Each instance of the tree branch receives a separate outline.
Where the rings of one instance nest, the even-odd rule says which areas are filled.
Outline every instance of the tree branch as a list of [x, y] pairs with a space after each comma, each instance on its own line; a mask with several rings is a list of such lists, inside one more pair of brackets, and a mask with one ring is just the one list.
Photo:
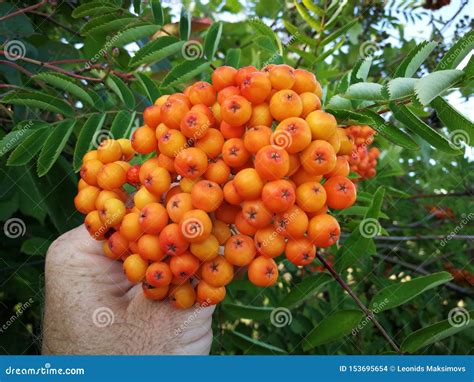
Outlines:
[[389, 236], [391, 237], [383, 236], [377, 236], [372, 239], [379, 241], [410, 241], [433, 240], [441, 240], [449, 238], [449, 240], [474, 240], [474, 235], [453, 235], [447, 234], [449, 235], [436, 235], [414, 236]]
[[75, 34], [78, 32], [76, 31], [66, 25], [63, 24], [52, 17], [52, 15], [49, 15], [49, 14], [37, 11], [30, 11], [29, 13], [43, 17], [50, 22], [67, 31], [73, 34]]
[[77, 63], [85, 63], [89, 61], [88, 59], [65, 59], [63, 60], [49, 61], [48, 64], [60, 64]]
[[[56, 71], [72, 77], [89, 81], [96, 82], [100, 82], [103, 80], [100, 78], [89, 77], [78, 75], [76, 74], [49, 63], [36, 60], [26, 57], [17, 56], [16, 59], [19, 60], [30, 63]], [[0, 54], [5, 55], [5, 51], [1, 50], [0, 49]]]
[[[101, 78], [97, 78], [93, 77], [83, 76], [70, 71], [64, 69], [51, 63], [55, 63], [63, 64], [68, 63], [77, 63], [84, 62], [84, 59], [77, 59], [63, 60], [48, 62], [44, 62], [33, 59], [26, 57], [17, 56], [16, 59], [53, 70], [58, 72], [75, 78], [84, 80], [92, 82], [103, 82], [107, 76], [107, 75]], [[130, 73], [124, 73], [112, 70], [110, 71], [112, 73], [126, 80], [130, 80], [134, 75]], [[1, 63], [9, 64], [9, 61], [3, 61], [2, 59]], [[17, 69], [20, 70], [21, 66], [14, 64]], [[5, 55], [5, 51], [0, 50], [0, 54]], [[28, 76], [32, 76], [31, 72]], [[86, 62], [89, 60], [85, 60]]]
[[457, 196], [473, 196], [474, 194], [474, 189], [469, 189], [465, 191], [446, 193], [448, 194], [434, 194], [436, 193], [428, 194], [421, 194], [413, 195], [407, 198], [408, 199], [430, 198], [448, 197]]
[[6, 15], [2, 17], [0, 17], [0, 22], [2, 22], [8, 19], [16, 16], [20, 14], [26, 13], [34, 10], [42, 6], [47, 3], [47, 0], [43, 0], [38, 3], [34, 5], [20, 9], [16, 11]]
[[[405, 262], [394, 257], [383, 255], [376, 254], [375, 257], [383, 260], [389, 263], [402, 266], [402, 267], [406, 268], [423, 275], [427, 275], [431, 273], [421, 266], [423, 265], [417, 265]], [[463, 288], [453, 283], [449, 282], [444, 285], [448, 288], [457, 292], [470, 296], [474, 296], [474, 293], [471, 289]]]
[[3, 64], [12, 67], [30, 77], [33, 76], [33, 73], [32, 73], [25, 68], [11, 61], [5, 60], [0, 60], [0, 64]]
[[356, 303], [364, 313], [374, 324], [388, 342], [397, 353], [402, 354], [402, 353], [399, 347], [385, 330], [375, 317], [372, 311], [369, 310], [362, 302], [332, 266], [325, 260], [323, 256], [318, 253], [317, 252], [316, 256], [339, 284], [346, 290], [349, 295]]

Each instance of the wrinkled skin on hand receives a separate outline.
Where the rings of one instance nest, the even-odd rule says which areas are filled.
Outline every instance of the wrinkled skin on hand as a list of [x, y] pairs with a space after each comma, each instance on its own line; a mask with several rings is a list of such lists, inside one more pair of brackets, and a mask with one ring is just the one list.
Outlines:
[[143, 295], [140, 284], [134, 286], [124, 276], [121, 262], [111, 260], [103, 254], [100, 242], [95, 241], [90, 238], [83, 225], [62, 235], [50, 246], [46, 259], [46, 291], [45, 312], [43, 326], [43, 354], [209, 354], [212, 338], [211, 324], [214, 307], [196, 307], [186, 310], [177, 310], [168, 303], [149, 300]]

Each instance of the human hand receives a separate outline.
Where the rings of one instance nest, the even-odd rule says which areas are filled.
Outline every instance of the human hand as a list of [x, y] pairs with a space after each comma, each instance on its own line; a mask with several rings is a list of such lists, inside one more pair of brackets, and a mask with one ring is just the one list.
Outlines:
[[60, 236], [49, 248], [45, 265], [46, 285], [45, 312], [43, 326], [43, 354], [209, 354], [212, 338], [211, 324], [214, 307], [198, 307], [186, 310], [178, 310], [172, 307], [168, 303], [149, 300], [143, 295], [140, 284], [132, 285], [123, 274], [122, 263], [110, 260], [103, 254], [101, 243], [91, 239], [83, 225]]

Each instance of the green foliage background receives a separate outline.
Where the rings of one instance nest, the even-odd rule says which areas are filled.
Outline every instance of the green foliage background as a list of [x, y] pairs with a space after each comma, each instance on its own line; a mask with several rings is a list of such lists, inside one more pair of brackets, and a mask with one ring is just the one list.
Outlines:
[[[324, 106], [336, 115], [340, 124], [369, 124], [379, 131], [375, 143], [383, 152], [374, 179], [360, 183], [358, 205], [339, 214], [345, 246], [321, 251], [323, 257], [335, 256], [335, 267], [364, 304], [376, 311], [376, 318], [404, 352], [424, 354], [467, 354], [472, 352], [473, 330], [456, 333], [472, 326], [474, 319], [457, 328], [445, 322], [453, 308], [472, 309], [473, 287], [465, 277], [453, 278], [445, 269], [460, 269], [472, 275], [473, 160], [463, 153], [474, 140], [474, 124], [448, 105], [445, 97], [454, 91], [472, 104], [474, 66], [472, 56], [462, 71], [455, 68], [474, 49], [472, 18], [453, 19], [454, 36], [448, 36], [437, 12], [422, 8], [419, 1], [261, 1], [212, 0], [206, 4], [196, 1], [180, 3], [104, 0], [106, 1], [42, 2], [38, 8], [9, 17], [11, 13], [33, 4], [26, 2], [0, 4], [0, 72], [0, 220], [3, 226], [10, 219], [21, 219], [26, 228], [23, 235], [15, 239], [2, 235], [0, 242], [0, 352], [7, 354], [34, 354], [40, 352], [44, 259], [48, 246], [58, 235], [80, 224], [83, 218], [74, 210], [73, 202], [81, 156], [89, 149], [97, 133], [109, 130], [115, 138], [129, 137], [132, 129], [140, 124], [142, 110], [162, 94], [179, 91], [196, 79], [209, 80], [211, 68], [224, 64], [240, 67], [247, 65], [261, 67], [269, 63], [285, 63], [313, 71], [324, 88]], [[280, 282], [275, 287], [257, 291], [246, 279], [232, 283], [225, 304], [218, 306], [214, 319], [213, 354], [383, 354], [393, 350], [345, 291], [326, 272], [298, 269], [285, 261]], [[405, 27], [429, 20], [429, 43], [405, 39]], [[370, 218], [382, 226], [381, 235], [369, 239], [360, 235], [360, 221]], [[276, 308], [287, 308], [291, 313], [291, 324], [280, 327], [270, 324]], [[13, 40], [24, 45], [23, 57], [10, 59], [5, 54]], [[378, 312], [374, 303], [382, 303], [388, 286], [391, 303]], [[450, 208], [450, 217], [435, 217], [433, 211]], [[190, 59], [184, 48], [198, 48], [198, 54]], [[441, 241], [453, 232], [459, 235], [442, 245]], [[458, 146], [455, 137], [460, 135], [465, 144]], [[433, 276], [412, 281], [426, 274]]]

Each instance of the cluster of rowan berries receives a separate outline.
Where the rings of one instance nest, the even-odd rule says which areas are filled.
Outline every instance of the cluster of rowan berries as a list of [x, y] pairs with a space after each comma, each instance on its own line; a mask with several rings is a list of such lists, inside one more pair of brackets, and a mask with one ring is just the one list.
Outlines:
[[351, 154], [349, 157], [349, 162], [351, 171], [356, 173], [361, 177], [353, 180], [356, 181], [371, 178], [376, 175], [376, 170], [377, 160], [380, 154], [379, 148], [375, 147], [368, 148], [373, 142], [373, 137], [376, 132], [370, 127], [366, 125], [362, 126], [350, 126], [345, 129], [347, 135], [353, 142], [354, 146]]
[[[144, 125], [135, 130], [131, 139], [106, 140], [84, 156], [78, 194], [75, 199], [76, 208], [86, 215], [85, 225], [93, 239], [104, 240], [103, 249], [108, 257], [122, 261], [126, 277], [133, 283], [141, 282], [145, 296], [155, 300], [167, 299], [178, 308], [188, 308], [196, 302], [203, 304], [217, 304], [225, 298], [227, 286], [238, 273], [247, 272], [249, 280], [257, 286], [266, 287], [276, 283], [279, 271], [274, 259], [284, 253], [287, 259], [298, 266], [308, 265], [313, 261], [317, 247], [329, 247], [338, 241], [341, 227], [327, 209], [345, 209], [356, 201], [356, 186], [347, 178], [350, 169], [346, 156], [352, 152], [352, 144], [333, 116], [321, 110], [321, 88], [313, 73], [285, 65], [269, 65], [261, 71], [252, 66], [236, 69], [225, 66], [217, 68], [212, 75], [212, 83], [200, 81], [186, 88], [184, 92], [159, 97], [154, 104], [144, 110]], [[149, 156], [140, 164], [133, 164], [139, 159], [136, 153]]]

